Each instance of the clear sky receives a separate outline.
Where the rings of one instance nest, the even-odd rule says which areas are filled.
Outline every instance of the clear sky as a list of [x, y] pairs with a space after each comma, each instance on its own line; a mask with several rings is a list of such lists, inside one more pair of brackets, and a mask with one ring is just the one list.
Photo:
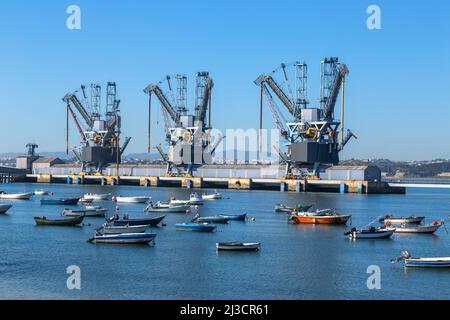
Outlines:
[[[258, 75], [276, 68], [282, 62], [305, 60], [309, 64], [311, 101], [317, 100], [319, 91], [320, 58], [337, 55], [350, 69], [346, 88], [347, 124], [360, 138], [348, 145], [343, 158], [387, 158], [399, 160], [450, 158], [449, 128], [450, 112], [450, 2], [445, 0], [417, 1], [355, 1], [257, 1], [249, 0], [155, 1], [151, 0], [107, 1], [103, 0], [43, 1], [15, 0], [1, 3], [0, 18], [1, 49], [0, 54], [0, 152], [24, 151], [26, 142], [38, 142], [40, 151], [60, 151], [65, 149], [65, 106], [61, 99], [66, 92], [77, 89], [81, 83], [116, 81], [122, 105], [123, 129], [126, 135], [134, 137], [128, 152], [146, 152], [146, 97], [141, 90], [149, 83], [158, 81], [168, 74], [185, 73], [190, 79], [190, 104], [193, 104], [193, 77], [196, 71], [209, 70], [215, 82], [213, 121], [217, 128], [258, 128], [259, 90], [252, 82]], [[67, 7], [72, 4], [80, 5], [82, 15], [82, 30], [66, 29]], [[366, 27], [367, 7], [375, 3], [381, 7], [381, 30], [370, 30]], [[265, 124], [270, 125], [272, 119], [266, 110]], [[72, 145], [77, 142], [73, 132]]]

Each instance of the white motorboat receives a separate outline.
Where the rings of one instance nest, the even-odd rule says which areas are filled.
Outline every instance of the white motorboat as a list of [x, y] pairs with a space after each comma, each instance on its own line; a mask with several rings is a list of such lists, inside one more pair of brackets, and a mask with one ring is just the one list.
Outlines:
[[202, 196], [197, 193], [192, 193], [190, 196], [189, 204], [190, 203], [192, 205], [201, 205], [203, 204], [203, 200]]
[[391, 237], [392, 235], [396, 230], [395, 228], [381, 227], [378, 228], [372, 227], [365, 229], [358, 229], [354, 228], [350, 231], [344, 234], [347, 235], [352, 239], [386, 239]]
[[388, 215], [380, 218], [380, 222], [384, 223], [385, 224], [397, 225], [406, 224], [419, 224], [426, 218], [423, 216], [416, 216], [400, 217], [396, 217], [392, 215]]
[[118, 196], [115, 200], [119, 203], [131, 203], [136, 204], [145, 203], [151, 199], [151, 197], [145, 196], [126, 197]]
[[427, 225], [417, 224], [405, 224], [398, 226], [394, 227], [396, 228], [395, 233], [414, 233], [431, 234], [435, 233], [441, 226], [443, 226], [444, 222], [438, 222], [436, 221], [431, 224]]
[[415, 258], [411, 257], [408, 251], [404, 251], [400, 257], [391, 260], [392, 264], [400, 261], [404, 261], [405, 267], [426, 268], [450, 268], [450, 257], [436, 257], [418, 258], [420, 257]]
[[165, 203], [157, 202], [156, 204], [150, 203], [144, 211], [149, 212], [157, 212], [176, 213], [185, 213], [190, 210], [190, 205], [173, 205], [169, 203]]
[[4, 204], [0, 204], [0, 214], [5, 214], [12, 206], [13, 205]]
[[111, 197], [111, 194], [96, 194], [88, 193], [83, 196], [83, 200], [88, 201], [97, 201], [108, 200], [109, 197]]
[[217, 250], [222, 251], [259, 251], [261, 247], [261, 243], [245, 243], [235, 242], [232, 242], [228, 243], [217, 243], [216, 246]]
[[107, 214], [108, 210], [107, 209], [100, 206], [86, 205], [85, 208], [87, 217], [95, 217], [93, 216], [99, 217], [103, 217]]
[[11, 200], [30, 200], [31, 196], [32, 198], [33, 193], [19, 193], [13, 194], [2, 192], [4, 193], [0, 193], [0, 199]]
[[111, 235], [112, 234], [137, 233], [145, 233], [145, 232], [149, 227], [149, 225], [126, 226], [112, 226], [105, 224], [98, 231], [103, 234], [107, 234]]
[[190, 206], [190, 201], [188, 200], [179, 200], [175, 198], [171, 198], [169, 201], [169, 205], [176, 206], [184, 205], [186, 206]]
[[42, 196], [50, 194], [49, 193], [49, 192], [41, 189], [39, 190], [34, 191], [34, 195], [38, 196]]
[[222, 194], [217, 192], [216, 192], [212, 194], [209, 194], [205, 193], [202, 195], [202, 199], [205, 200], [218, 200], [223, 198]]

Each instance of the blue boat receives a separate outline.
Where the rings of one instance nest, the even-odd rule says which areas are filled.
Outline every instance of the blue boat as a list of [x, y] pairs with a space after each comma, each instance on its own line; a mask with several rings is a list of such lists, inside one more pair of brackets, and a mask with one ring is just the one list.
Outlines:
[[166, 216], [162, 216], [153, 218], [139, 218], [131, 219], [127, 217], [125, 217], [121, 219], [117, 219], [117, 216], [108, 220], [108, 222], [111, 222], [113, 226], [137, 226], [148, 225], [154, 227], [156, 227], [165, 217]]
[[93, 238], [88, 240], [89, 242], [93, 243], [116, 244], [146, 244], [153, 243], [157, 235], [153, 233], [125, 233], [123, 234], [116, 234], [110, 235], [96, 234]]
[[403, 260], [405, 267], [424, 268], [450, 268], [450, 257], [444, 257], [422, 258], [412, 258], [408, 251], [404, 251], [400, 257], [391, 260], [392, 263], [398, 262]]
[[54, 198], [56, 199], [50, 198], [46, 198], [48, 199], [41, 199], [40, 201], [41, 205], [56, 205], [73, 206], [78, 205], [80, 198]]
[[243, 214], [239, 215], [221, 215], [219, 216], [229, 220], [236, 221], [246, 221], [247, 217], [247, 214]]
[[206, 223], [182, 223], [180, 224], [176, 224], [176, 230], [181, 231], [186, 231], [205, 232], [214, 232], [216, 228], [216, 226], [212, 224]]

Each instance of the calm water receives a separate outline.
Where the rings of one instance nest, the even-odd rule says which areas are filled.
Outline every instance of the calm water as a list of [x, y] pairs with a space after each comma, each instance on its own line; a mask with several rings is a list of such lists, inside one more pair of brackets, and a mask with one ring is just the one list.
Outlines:
[[[321, 208], [332, 207], [353, 215], [353, 224], [359, 226], [365, 225], [380, 215], [388, 213], [427, 215], [429, 221], [447, 218], [450, 212], [450, 190], [418, 190], [408, 190], [408, 195], [373, 195], [303, 194], [257, 191], [242, 192], [222, 191], [228, 199], [208, 203], [200, 210], [203, 215], [248, 213], [255, 221], [235, 222], [219, 227], [215, 234], [176, 232], [174, 224], [190, 220], [190, 216], [179, 214], [168, 214], [165, 221], [168, 226], [153, 229], [158, 234], [155, 246], [131, 246], [93, 245], [85, 242], [102, 223], [102, 219], [90, 218], [85, 222], [91, 225], [75, 228], [36, 227], [33, 220], [36, 215], [56, 216], [62, 208], [40, 205], [38, 196], [31, 201], [13, 201], [14, 207], [4, 216], [0, 216], [0, 298], [9, 299], [195, 299], [450, 299], [450, 270], [405, 270], [401, 264], [392, 265], [389, 260], [407, 249], [415, 256], [450, 256], [450, 238], [442, 227], [435, 236], [419, 235], [395, 235], [392, 240], [371, 240], [352, 242], [343, 236], [346, 227], [309, 226], [288, 224], [286, 215], [273, 213], [275, 203], [295, 204], [299, 202], [315, 204]], [[12, 185], [0, 185], [0, 189], [10, 192], [27, 191], [43, 188], [55, 192], [55, 197], [80, 196], [87, 192], [110, 193], [117, 195], [151, 195], [154, 200], [167, 200], [171, 195], [183, 199], [188, 197], [190, 191], [160, 188], [77, 186], [16, 184]], [[262, 252], [254, 254], [216, 253], [215, 243], [221, 241], [257, 241], [262, 243]], [[66, 288], [66, 267], [77, 264], [81, 269], [82, 290], [72, 292]], [[378, 265], [381, 269], [381, 290], [369, 290], [365, 284], [369, 275], [365, 272], [370, 265]], [[121, 205], [122, 213], [128, 212], [132, 215], [142, 215], [143, 205]], [[105, 200], [101, 205], [113, 210], [114, 203]]]

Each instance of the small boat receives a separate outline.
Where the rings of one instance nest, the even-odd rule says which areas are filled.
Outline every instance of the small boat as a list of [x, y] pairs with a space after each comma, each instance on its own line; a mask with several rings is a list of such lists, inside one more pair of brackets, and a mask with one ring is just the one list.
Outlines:
[[143, 225], [129, 226], [130, 225], [122, 226], [111, 226], [106, 224], [97, 230], [97, 231], [103, 234], [113, 234], [134, 233], [145, 233], [145, 231], [151, 226], [147, 225]]
[[111, 194], [96, 194], [88, 193], [84, 195], [82, 199], [86, 201], [97, 201], [108, 200], [109, 197], [111, 197]]
[[444, 222], [440, 222], [434, 221], [433, 223], [428, 225], [416, 224], [403, 224], [399, 226], [395, 226], [395, 233], [414, 233], [431, 234], [435, 233], [441, 226], [443, 226]]
[[11, 200], [30, 200], [31, 196], [32, 198], [33, 193], [20, 193], [12, 194], [4, 192], [3, 192], [1, 193], [0, 194], [0, 199]]
[[277, 204], [275, 207], [275, 212], [282, 212], [286, 213], [299, 212], [306, 212], [310, 210], [313, 206], [311, 205], [306, 205], [298, 204], [297, 207], [290, 207], [283, 204]]
[[75, 226], [79, 225], [83, 222], [84, 218], [84, 215], [80, 216], [61, 219], [49, 219], [45, 217], [35, 217], [34, 219], [37, 225], [44, 226]]
[[231, 242], [227, 243], [217, 243], [216, 246], [217, 250], [222, 251], [259, 251], [261, 247], [261, 243], [248, 243], [234, 242]]
[[50, 198], [46, 198], [48, 199], [41, 199], [40, 201], [41, 205], [59, 205], [70, 206], [74, 206], [78, 205], [80, 198], [58, 198], [60, 199], [54, 198], [56, 199]]
[[88, 241], [92, 243], [113, 244], [146, 244], [153, 243], [157, 235], [152, 233], [125, 233], [123, 234], [97, 234], [91, 239]]
[[239, 215], [219, 215], [219, 216], [227, 219], [231, 221], [246, 221], [247, 217], [247, 214], [243, 214]]
[[212, 224], [206, 223], [182, 223], [180, 224], [176, 224], [176, 230], [181, 231], [185, 231], [204, 232], [214, 232], [216, 228], [216, 226]]
[[186, 206], [190, 206], [191, 205], [189, 200], [179, 200], [175, 198], [171, 198], [169, 201], [170, 206], [171, 205], [178, 206], [182, 205]]
[[205, 193], [202, 195], [202, 199], [205, 200], [219, 200], [223, 198], [222, 194], [217, 192], [217, 191], [212, 194], [209, 194]]
[[107, 214], [108, 210], [107, 209], [100, 206], [87, 205], [85, 206], [86, 216], [89, 217], [103, 217]]
[[188, 205], [172, 205], [169, 203], [165, 203], [157, 202], [156, 204], [150, 203], [144, 211], [149, 212], [155, 212], [176, 213], [186, 213], [189, 209], [190, 211], [190, 206]]
[[195, 214], [197, 215], [193, 218], [192, 222], [197, 223], [210, 223], [227, 224], [230, 220], [229, 218], [221, 216], [214, 216], [206, 217], [202, 217], [198, 214]]
[[391, 260], [392, 264], [400, 261], [404, 261], [405, 267], [428, 268], [450, 268], [450, 257], [446, 257], [424, 258], [412, 258], [408, 251], [404, 251], [401, 257], [396, 258]]
[[395, 231], [397, 229], [393, 228], [381, 227], [376, 228], [374, 227], [369, 227], [371, 228], [364, 229], [360, 229], [354, 228], [350, 231], [344, 234], [346, 235], [353, 239], [385, 239], [390, 238]]
[[86, 210], [80, 210], [64, 209], [61, 214], [62, 216], [73, 217], [86, 216]]
[[81, 210], [77, 210], [67, 209], [63, 210], [62, 215], [65, 216], [78, 216], [83, 215], [86, 217], [103, 217], [105, 216], [107, 211], [106, 209], [102, 209], [92, 210], [85, 208], [87, 209]]
[[5, 214], [12, 206], [13, 205], [1, 204], [0, 205], [0, 214]]
[[338, 213], [331, 209], [326, 209], [324, 210], [318, 210], [314, 212], [299, 212], [295, 213], [295, 212], [291, 215], [291, 219], [293, 223], [306, 224], [326, 224], [341, 225], [345, 225], [349, 221], [352, 216], [350, 215], [343, 215]]
[[396, 217], [392, 215], [386, 215], [388, 216], [381, 217], [380, 220], [381, 223], [389, 223], [393, 225], [410, 224], [419, 224], [426, 218], [422, 216], [420, 217], [416, 216], [402, 217]]
[[203, 204], [203, 200], [202, 196], [197, 193], [192, 193], [190, 196], [189, 204], [190, 203], [192, 205], [201, 205]]
[[145, 203], [150, 200], [151, 197], [145, 196], [126, 197], [122, 197], [120, 196], [116, 198], [116, 201], [119, 203], [131, 203], [136, 204]]
[[50, 192], [40, 189], [42, 190], [38, 190], [34, 191], [34, 195], [38, 196], [42, 196], [50, 194], [48, 193]]
[[125, 216], [121, 219], [116, 219], [116, 217], [113, 217], [107, 221], [111, 222], [113, 226], [136, 226], [149, 225], [153, 227], [156, 227], [165, 217], [166, 216], [162, 216], [154, 218], [139, 218], [131, 219]]

